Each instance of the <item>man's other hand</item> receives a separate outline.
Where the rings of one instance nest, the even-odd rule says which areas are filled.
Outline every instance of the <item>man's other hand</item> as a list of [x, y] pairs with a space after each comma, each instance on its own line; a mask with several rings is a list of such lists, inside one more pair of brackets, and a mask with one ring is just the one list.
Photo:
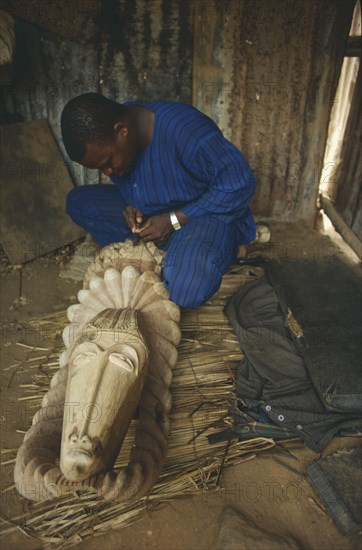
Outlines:
[[141, 225], [145, 218], [141, 212], [132, 206], [130, 205], [124, 209], [123, 213], [126, 219], [128, 225], [133, 233], [138, 233]]
[[142, 239], [146, 242], [153, 241], [157, 245], [162, 245], [166, 243], [171, 234], [174, 230], [170, 220], [170, 217], [168, 213], [164, 213], [159, 215], [153, 216], [147, 219], [137, 231]]

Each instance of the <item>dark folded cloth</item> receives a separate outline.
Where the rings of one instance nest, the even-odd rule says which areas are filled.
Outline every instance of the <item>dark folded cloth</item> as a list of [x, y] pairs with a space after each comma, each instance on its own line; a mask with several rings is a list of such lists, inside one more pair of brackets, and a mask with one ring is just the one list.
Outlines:
[[[266, 279], [262, 278], [247, 284], [231, 297], [225, 309], [245, 354], [245, 359], [240, 365], [237, 372], [237, 385], [238, 409], [246, 411], [249, 416], [256, 421], [260, 421], [261, 415], [267, 415], [272, 422], [289, 432], [302, 438], [311, 449], [319, 453], [334, 434], [345, 426], [350, 427], [354, 419], [358, 419], [360, 415], [332, 412], [326, 409], [314, 387], [301, 355], [296, 348], [279, 305], [277, 296], [274, 289]], [[235, 413], [236, 426], [239, 421]]]
[[362, 318], [361, 279], [335, 256], [318, 261], [293, 261], [289, 259], [267, 263], [266, 274], [277, 295], [279, 304], [286, 318], [289, 309], [303, 330], [303, 337], [294, 339], [295, 344], [303, 359], [318, 395], [327, 409], [337, 412], [354, 412], [360, 414], [362, 409], [362, 378], [361, 374], [362, 356]]

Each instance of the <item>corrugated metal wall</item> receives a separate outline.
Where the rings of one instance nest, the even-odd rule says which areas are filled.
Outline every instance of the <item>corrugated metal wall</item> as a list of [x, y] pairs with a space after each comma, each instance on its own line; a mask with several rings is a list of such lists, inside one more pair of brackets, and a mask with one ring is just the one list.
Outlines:
[[331, 107], [337, 85], [345, 46], [351, 22], [354, 1], [322, 0], [318, 2], [307, 0], [233, 0], [226, 2], [214, 0], [201, 1], [196, 2], [194, 62], [194, 104], [217, 120], [226, 135], [246, 154], [256, 174], [258, 186], [252, 209], [262, 218], [289, 221], [301, 219], [311, 222], [313, 218]]
[[[192, 102], [192, 58], [193, 2], [173, 0], [68, 0], [7, 0], [3, 5], [16, 19], [16, 52], [12, 85], [2, 86], [3, 99], [6, 110], [20, 114], [26, 120], [47, 118], [64, 155], [59, 124], [61, 111], [66, 102], [76, 95], [89, 91], [97, 91], [120, 102], [129, 99], [160, 99]], [[97, 182], [99, 177], [98, 171], [87, 170], [68, 160], [68, 166], [75, 183]]]
[[103, 94], [114, 99], [123, 100], [137, 98], [143, 98], [149, 100], [171, 100], [191, 103], [192, 54], [193, 10], [193, 2], [173, 0], [109, 0], [102, 3], [101, 18], [100, 77], [101, 90]]
[[[3, 87], [4, 101], [7, 111], [21, 115], [25, 121], [46, 118], [64, 154], [64, 149], [62, 143], [59, 123], [61, 111], [65, 103], [73, 96], [86, 91], [97, 91], [98, 59], [98, 51], [93, 47], [75, 43], [49, 34], [37, 27], [21, 20], [16, 20], [16, 50], [14, 68], [13, 84]], [[98, 179], [98, 172], [93, 171], [88, 173], [80, 166], [68, 160], [68, 167], [74, 181], [78, 182], [84, 179]]]
[[[28, 21], [36, 22], [47, 30], [42, 29], [28, 22], [17, 20], [17, 61], [13, 84], [5, 90], [5, 102], [9, 110], [22, 114], [26, 120], [47, 117], [60, 145], [59, 120], [62, 107], [69, 98], [88, 90], [97, 90], [115, 99], [166, 99], [193, 103], [216, 120], [229, 138], [242, 149], [252, 164], [258, 180], [254, 209], [259, 218], [291, 221], [299, 218], [312, 221], [330, 111], [352, 15], [354, 0], [194, 0], [107, 0], [43, 1], [41, 13], [28, 8], [40, 3], [32, 0], [7, 0], [3, 6], [16, 16], [22, 17], [21, 5], [27, 6]], [[76, 182], [97, 181], [98, 175], [74, 166], [73, 177]]]

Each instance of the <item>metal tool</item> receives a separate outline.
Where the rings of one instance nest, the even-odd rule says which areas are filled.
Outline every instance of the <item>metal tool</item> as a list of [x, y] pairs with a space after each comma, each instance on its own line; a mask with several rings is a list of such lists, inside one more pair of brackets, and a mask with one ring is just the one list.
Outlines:
[[253, 257], [249, 257], [251, 258], [244, 257], [238, 258], [237, 263], [240, 265], [263, 265], [267, 263], [268, 259], [264, 257], [260, 256], [257, 256]]
[[[139, 233], [135, 233], [137, 234], [134, 234], [133, 246], [136, 246], [140, 243], [141, 237]], [[138, 216], [137, 218], [136, 216], [136, 228], [139, 229], [141, 228], [142, 222], [143, 221], [142, 216]]]

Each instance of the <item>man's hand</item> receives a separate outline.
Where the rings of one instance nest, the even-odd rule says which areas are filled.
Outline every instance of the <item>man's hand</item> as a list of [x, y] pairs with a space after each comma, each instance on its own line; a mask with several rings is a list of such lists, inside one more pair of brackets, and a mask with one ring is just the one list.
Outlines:
[[144, 222], [140, 228], [136, 230], [136, 231], [145, 242], [153, 241], [157, 245], [162, 245], [166, 243], [171, 234], [174, 230], [171, 223], [169, 213], [165, 213], [159, 215], [153, 216], [149, 218]]
[[145, 218], [141, 212], [132, 206], [130, 205], [124, 209], [123, 213], [126, 219], [128, 225], [133, 233], [138, 233], [141, 225]]

